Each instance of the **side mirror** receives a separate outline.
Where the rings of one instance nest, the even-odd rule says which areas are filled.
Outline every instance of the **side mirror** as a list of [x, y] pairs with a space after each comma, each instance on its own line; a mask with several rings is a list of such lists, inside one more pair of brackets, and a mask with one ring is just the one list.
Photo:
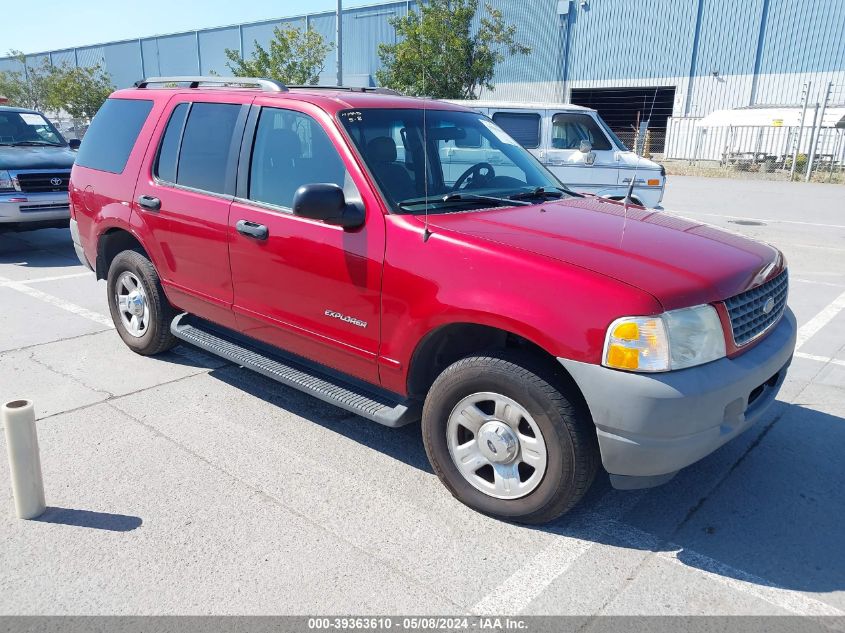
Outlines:
[[345, 228], [355, 228], [361, 226], [364, 222], [364, 213], [362, 207], [357, 204], [347, 204], [343, 191], [338, 185], [327, 183], [314, 183], [304, 185], [298, 188], [294, 195], [293, 202], [293, 213], [298, 216], [318, 220], [333, 225], [341, 226]]
[[78, 150], [81, 144], [81, 140], [77, 139], [72, 139], [68, 140], [68, 145], [71, 150]]
[[579, 151], [585, 154], [592, 152], [592, 147], [590, 141], [586, 140], [580, 140]]

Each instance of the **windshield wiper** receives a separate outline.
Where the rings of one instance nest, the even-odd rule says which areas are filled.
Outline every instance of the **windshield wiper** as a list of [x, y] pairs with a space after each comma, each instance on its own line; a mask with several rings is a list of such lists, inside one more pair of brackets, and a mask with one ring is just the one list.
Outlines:
[[59, 147], [61, 144], [38, 140], [26, 140], [24, 141], [17, 141], [9, 144], [15, 146], [26, 146], [30, 145], [37, 146], [55, 146]]
[[530, 202], [526, 202], [514, 200], [507, 198], [491, 196], [462, 192], [453, 192], [440, 196], [436, 196], [430, 197], [427, 201], [424, 199], [408, 199], [398, 202], [397, 205], [402, 210], [419, 212], [425, 209], [413, 209], [427, 203], [436, 204], [448, 204], [464, 202], [471, 203], [476, 202], [490, 202], [510, 206], [523, 206], [530, 205]]
[[578, 194], [570, 190], [559, 187], [550, 187], [540, 186], [528, 191], [519, 192], [507, 197], [513, 200], [524, 200], [536, 198], [542, 198], [551, 197], [556, 199], [560, 199], [565, 195], [577, 196]]
[[442, 202], [447, 203], [455, 201], [471, 201], [494, 202], [506, 204], [512, 206], [516, 201], [520, 207], [531, 204], [528, 202], [524, 202], [512, 197], [507, 198], [477, 194], [462, 192], [453, 192], [445, 195], [438, 199]]

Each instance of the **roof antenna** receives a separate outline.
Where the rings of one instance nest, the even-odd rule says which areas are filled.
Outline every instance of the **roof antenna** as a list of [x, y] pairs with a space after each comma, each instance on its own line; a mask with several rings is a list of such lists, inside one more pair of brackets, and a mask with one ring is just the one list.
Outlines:
[[422, 115], [423, 121], [423, 133], [424, 167], [423, 173], [424, 179], [424, 188], [425, 210], [423, 240], [424, 243], [428, 241], [432, 234], [429, 228], [429, 211], [428, 188], [428, 177], [427, 179], [429, 165], [428, 158], [427, 130], [426, 115], [427, 99], [426, 92], [426, 77], [425, 66], [422, 70], [423, 96], [423, 111]]
[[[639, 165], [642, 157], [635, 146], [635, 151], [637, 154], [637, 159], [635, 165], [634, 172], [632, 176], [623, 202], [624, 206], [624, 218], [622, 232], [620, 238], [620, 248], [621, 248], [627, 224], [628, 215], [628, 207], [633, 202], [632, 197], [633, 190], [636, 182]], [[658, 88], [656, 86], [648, 118], [646, 120], [646, 133], [648, 129], [655, 104]], [[639, 142], [635, 137], [635, 145]], [[644, 147], [644, 139], [641, 147]]]

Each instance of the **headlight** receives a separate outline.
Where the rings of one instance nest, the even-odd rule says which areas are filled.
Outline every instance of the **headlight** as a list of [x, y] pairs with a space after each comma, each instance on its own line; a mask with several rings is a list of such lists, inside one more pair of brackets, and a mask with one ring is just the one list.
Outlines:
[[615, 320], [608, 329], [604, 347], [603, 364], [611, 368], [642, 372], [657, 372], [687, 368], [709, 362], [724, 357], [726, 353], [723, 329], [716, 310], [710, 304], [670, 311], [654, 317], [626, 317]]
[[4, 170], [0, 170], [0, 191], [5, 190], [14, 190], [14, 184], [10, 175], [8, 171]]

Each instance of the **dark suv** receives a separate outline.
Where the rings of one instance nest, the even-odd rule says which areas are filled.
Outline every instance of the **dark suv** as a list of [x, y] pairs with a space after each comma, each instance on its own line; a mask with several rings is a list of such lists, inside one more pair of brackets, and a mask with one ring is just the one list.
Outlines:
[[[288, 88], [267, 79], [159, 78], [113, 94], [93, 120], [72, 172], [72, 231], [79, 259], [107, 281], [107, 301], [118, 333], [133, 351], [153, 355], [184, 341], [382, 424], [396, 426], [421, 420], [423, 441], [434, 470], [457, 499], [487, 514], [527, 522], [546, 522], [571, 508], [588, 488], [601, 463], [620, 489], [658, 485], [744, 431], [768, 409], [784, 379], [795, 345], [795, 320], [787, 305], [788, 277], [784, 258], [777, 248], [682, 219], [601, 198], [574, 194], [489, 118], [460, 106], [371, 89]], [[469, 143], [486, 147], [481, 161], [467, 165], [453, 148]]]
[[40, 113], [33, 110], [0, 106], [0, 230], [22, 230], [49, 227], [67, 227], [70, 216], [67, 191], [70, 172], [76, 156], [74, 149], [79, 147], [79, 140], [66, 141], [54, 126]]

